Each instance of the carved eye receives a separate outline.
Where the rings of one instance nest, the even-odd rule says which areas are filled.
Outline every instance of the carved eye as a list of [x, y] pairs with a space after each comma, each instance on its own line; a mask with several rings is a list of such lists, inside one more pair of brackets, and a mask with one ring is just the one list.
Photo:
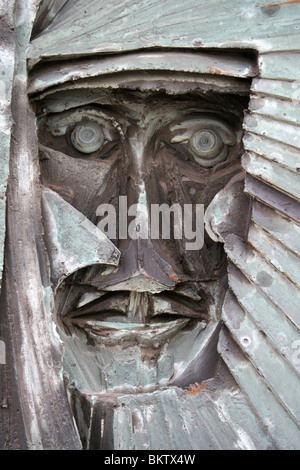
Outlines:
[[210, 168], [221, 162], [226, 160], [229, 150], [229, 146], [235, 145], [237, 138], [236, 132], [225, 122], [210, 115], [206, 115], [180, 121], [175, 123], [170, 129], [172, 134], [171, 143], [186, 145], [189, 152], [198, 164], [205, 168]]
[[193, 155], [196, 161], [204, 167], [210, 167], [226, 159], [228, 152], [228, 147], [224, 145], [223, 139], [217, 131], [208, 128], [204, 128], [195, 132], [191, 137], [189, 143], [189, 149]]
[[104, 140], [104, 134], [100, 127], [95, 123], [90, 122], [88, 123], [80, 124], [76, 126], [71, 135], [71, 140], [74, 147], [79, 151], [85, 153], [92, 153], [98, 150], [103, 146]]
[[107, 116], [99, 109], [81, 108], [61, 113], [57, 113], [47, 116], [45, 120], [40, 122], [40, 130], [44, 129], [48, 133], [55, 139], [59, 138], [58, 143], [53, 142], [54, 148], [58, 145], [60, 151], [75, 158], [86, 158], [86, 156], [95, 152], [99, 151], [95, 158], [102, 157], [101, 153], [105, 152], [106, 144], [114, 142], [118, 142], [119, 135], [118, 130], [118, 124], [114, 120]]

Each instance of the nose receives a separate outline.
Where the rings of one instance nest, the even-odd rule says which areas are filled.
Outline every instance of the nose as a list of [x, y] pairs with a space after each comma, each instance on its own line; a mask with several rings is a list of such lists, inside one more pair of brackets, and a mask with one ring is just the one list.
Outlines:
[[134, 209], [135, 214], [132, 212], [128, 215], [135, 216], [135, 220], [129, 223], [127, 233], [128, 239], [120, 241], [121, 260], [119, 266], [115, 273], [98, 275], [91, 283], [99, 289], [112, 291], [123, 290], [158, 293], [164, 290], [173, 288], [179, 280], [169, 263], [158, 254], [153, 245], [150, 235], [149, 194], [146, 188], [145, 179], [147, 159], [151, 158], [151, 153], [147, 147], [147, 131], [136, 128], [131, 128], [129, 133], [127, 143], [128, 173], [126, 194], [128, 206]]
[[172, 289], [179, 280], [170, 265], [157, 254], [150, 240], [131, 240], [127, 249], [122, 253], [119, 267], [116, 272], [106, 275], [104, 273], [96, 276], [91, 283], [91, 284], [99, 289], [110, 291], [128, 290], [129, 291], [158, 293], [168, 289]]

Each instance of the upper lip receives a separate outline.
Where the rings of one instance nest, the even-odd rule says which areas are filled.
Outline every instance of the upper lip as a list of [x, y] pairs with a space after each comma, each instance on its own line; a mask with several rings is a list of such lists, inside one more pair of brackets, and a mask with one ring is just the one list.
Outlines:
[[[83, 331], [92, 340], [108, 345], [116, 345], [119, 341], [137, 343], [143, 346], [148, 346], [158, 344], [167, 340], [177, 332], [189, 324], [191, 320], [203, 321], [206, 325], [210, 320], [205, 299], [194, 292], [186, 290], [182, 293], [166, 291], [158, 294], [142, 293], [136, 293], [131, 291], [115, 292], [101, 292], [101, 297], [79, 308], [75, 308], [62, 318], [65, 328], [71, 332], [74, 328]], [[132, 298], [138, 302], [133, 304], [133, 310], [138, 307], [139, 296], [143, 296], [141, 304], [146, 304], [144, 315], [134, 317], [130, 311]]]
[[136, 323], [149, 323], [156, 322], [156, 317], [163, 315], [175, 315], [180, 317], [201, 319], [207, 321], [210, 319], [207, 311], [205, 300], [199, 296], [184, 294], [167, 291], [157, 294], [135, 293], [139, 295], [144, 295], [143, 302], [147, 302], [147, 312], [144, 321], [134, 319], [129, 315], [130, 305], [130, 300], [133, 293], [130, 291], [123, 291], [121, 292], [112, 292], [102, 293], [101, 297], [79, 308], [75, 308], [68, 313], [66, 317], [71, 321], [80, 319], [95, 318], [99, 321], [107, 321], [107, 318], [117, 314], [128, 318], [128, 321], [134, 321]]

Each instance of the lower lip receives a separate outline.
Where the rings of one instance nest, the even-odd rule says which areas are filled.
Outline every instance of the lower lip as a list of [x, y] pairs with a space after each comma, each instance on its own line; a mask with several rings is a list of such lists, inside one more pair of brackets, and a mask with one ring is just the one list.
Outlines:
[[85, 332], [89, 339], [93, 340], [95, 343], [102, 344], [106, 346], [114, 346], [118, 344], [137, 345], [147, 347], [157, 347], [167, 341], [175, 334], [184, 328], [190, 321], [190, 319], [181, 318], [176, 320], [164, 323], [154, 323], [150, 325], [146, 325], [137, 323], [129, 323], [107, 322], [91, 320], [85, 321], [81, 328]]

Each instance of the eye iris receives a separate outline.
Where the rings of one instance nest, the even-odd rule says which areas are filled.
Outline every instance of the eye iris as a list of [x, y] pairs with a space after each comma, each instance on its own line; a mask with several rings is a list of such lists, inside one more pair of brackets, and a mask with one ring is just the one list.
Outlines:
[[92, 123], [86, 124], [81, 124], [76, 127], [72, 133], [71, 137], [72, 143], [75, 148], [81, 152], [86, 153], [90, 153], [94, 152], [98, 150], [102, 147], [104, 140], [104, 136], [102, 131], [97, 125]]
[[201, 149], [206, 150], [210, 150], [215, 146], [216, 140], [215, 136], [213, 134], [206, 131], [207, 132], [203, 132], [200, 134], [200, 138], [198, 140], [198, 145]]
[[190, 147], [193, 153], [202, 158], [209, 159], [216, 157], [220, 152], [222, 150], [223, 144], [222, 140], [219, 135], [215, 132], [209, 129], [203, 129], [196, 132], [192, 137], [190, 143]]

